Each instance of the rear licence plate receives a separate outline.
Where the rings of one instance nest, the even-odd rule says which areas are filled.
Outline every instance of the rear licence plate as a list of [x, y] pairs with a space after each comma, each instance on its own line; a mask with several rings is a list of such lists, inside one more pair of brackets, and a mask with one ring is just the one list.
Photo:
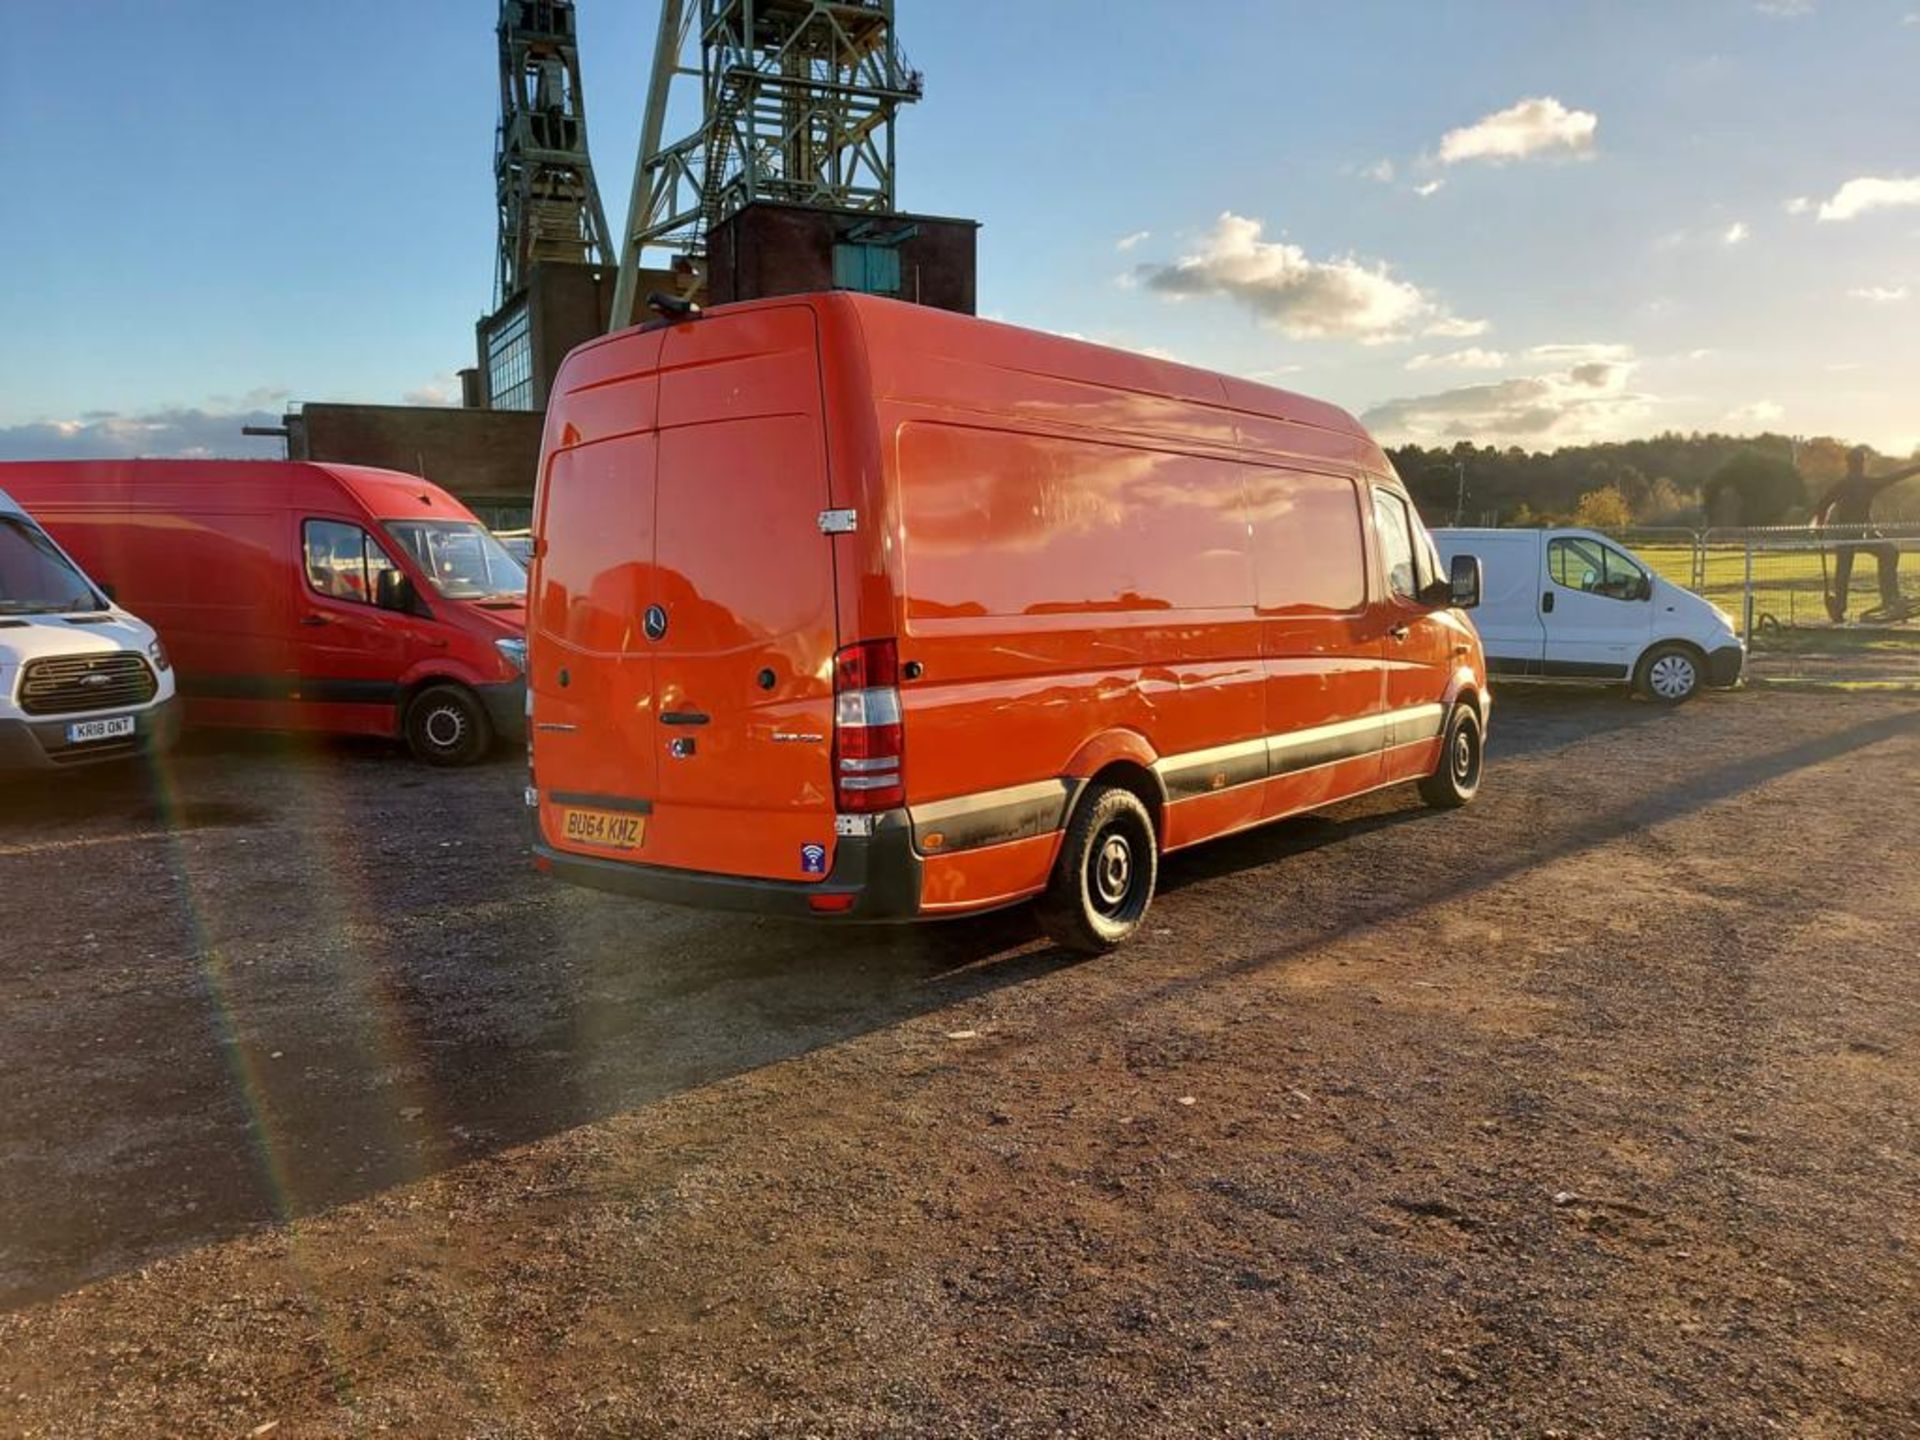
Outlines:
[[616, 849], [637, 849], [644, 843], [646, 816], [591, 809], [564, 808], [562, 812], [562, 832], [565, 840]]
[[131, 735], [135, 733], [136, 723], [132, 715], [71, 723], [66, 728], [66, 737], [69, 744], [78, 744]]

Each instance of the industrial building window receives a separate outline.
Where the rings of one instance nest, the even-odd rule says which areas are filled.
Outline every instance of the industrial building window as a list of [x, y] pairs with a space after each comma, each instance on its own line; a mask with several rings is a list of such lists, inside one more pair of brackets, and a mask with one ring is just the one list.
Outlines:
[[898, 296], [901, 292], [901, 261], [899, 249], [894, 245], [841, 242], [833, 246], [834, 284], [836, 288], [886, 296]]
[[488, 392], [491, 408], [501, 410], [530, 410], [534, 408], [529, 309], [523, 304], [499, 319], [487, 338]]

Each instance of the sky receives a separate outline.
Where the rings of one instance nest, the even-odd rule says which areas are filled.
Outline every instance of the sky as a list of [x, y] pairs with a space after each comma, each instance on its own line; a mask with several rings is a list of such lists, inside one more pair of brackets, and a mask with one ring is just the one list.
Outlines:
[[[900, 121], [899, 201], [905, 209], [979, 218], [981, 313], [1263, 380], [1346, 405], [1386, 442], [1560, 445], [1689, 429], [1841, 436], [1905, 455], [1920, 438], [1920, 0], [1225, 0], [1186, 8], [1129, 0], [896, 0], [900, 38], [927, 91]], [[493, 296], [493, 135], [498, 99], [492, 0], [70, 0], [0, 9], [0, 457], [277, 452], [279, 442], [242, 440], [241, 423], [273, 423], [289, 402], [447, 403]], [[616, 235], [625, 214], [657, 8], [637, 0], [579, 0], [585, 95], [599, 185]]]

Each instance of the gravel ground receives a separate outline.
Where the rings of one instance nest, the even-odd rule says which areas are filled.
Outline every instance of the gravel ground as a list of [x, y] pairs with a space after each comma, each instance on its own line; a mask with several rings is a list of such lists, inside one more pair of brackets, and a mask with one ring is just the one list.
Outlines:
[[647, 1435], [1891, 1436], [1920, 1434], [1920, 946], [1920, 706], [1903, 697], [1717, 693], [1673, 714], [1601, 694], [1510, 691], [1497, 706], [1487, 789], [1469, 811], [1439, 816], [1397, 791], [1174, 858], [1142, 941], [1110, 958], [1076, 962], [1033, 940], [1022, 916], [895, 933], [796, 929], [567, 891], [526, 866], [516, 764], [431, 773], [378, 749], [226, 744], [183, 752], [163, 784], [101, 772], [6, 795], [0, 839], [0, 1432], [30, 1436]]

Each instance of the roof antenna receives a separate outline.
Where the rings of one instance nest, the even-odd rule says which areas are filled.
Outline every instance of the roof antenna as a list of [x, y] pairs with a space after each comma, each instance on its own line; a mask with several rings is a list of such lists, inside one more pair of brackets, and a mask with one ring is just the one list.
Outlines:
[[691, 299], [668, 294], [662, 291], [652, 291], [647, 295], [646, 306], [669, 323], [698, 317], [702, 312], [701, 307]]

